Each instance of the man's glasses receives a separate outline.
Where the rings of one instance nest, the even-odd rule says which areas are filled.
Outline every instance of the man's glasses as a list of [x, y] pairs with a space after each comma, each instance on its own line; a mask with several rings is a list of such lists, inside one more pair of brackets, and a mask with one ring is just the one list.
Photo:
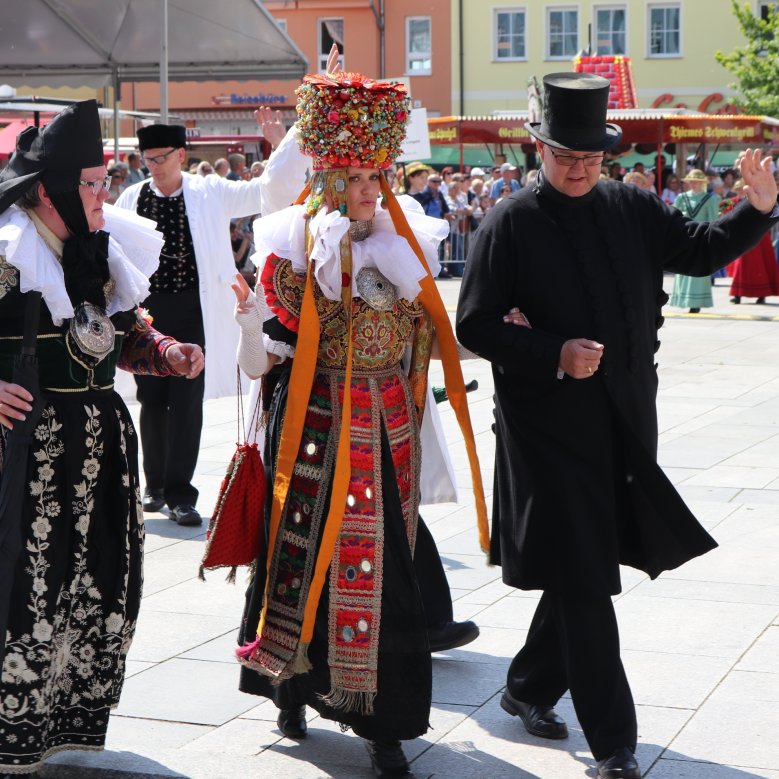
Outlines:
[[94, 197], [98, 195], [101, 189], [110, 190], [110, 188], [112, 177], [107, 175], [103, 179], [99, 179], [91, 181], [79, 180], [79, 185], [90, 188]]
[[156, 165], [162, 165], [167, 159], [167, 158], [177, 150], [176, 148], [172, 148], [171, 150], [163, 154], [151, 157], [143, 155], [141, 158], [142, 163], [145, 165], [152, 163]]
[[578, 162], [582, 162], [584, 166], [589, 167], [597, 166], [601, 165], [605, 157], [605, 153], [577, 156], [565, 154], [557, 154], [549, 146], [549, 150], [556, 162], [565, 167], [574, 167]]

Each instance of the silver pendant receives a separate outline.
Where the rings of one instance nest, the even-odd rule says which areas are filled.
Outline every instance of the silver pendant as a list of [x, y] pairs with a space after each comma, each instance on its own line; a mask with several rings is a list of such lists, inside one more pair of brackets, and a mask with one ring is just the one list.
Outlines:
[[69, 331], [75, 343], [83, 353], [100, 361], [106, 357], [114, 349], [115, 335], [115, 328], [103, 309], [89, 303], [82, 303], [77, 308], [74, 316], [70, 322]]
[[397, 289], [376, 267], [365, 267], [358, 272], [356, 279], [356, 285], [360, 296], [372, 309], [383, 311], [392, 309], [398, 298]]

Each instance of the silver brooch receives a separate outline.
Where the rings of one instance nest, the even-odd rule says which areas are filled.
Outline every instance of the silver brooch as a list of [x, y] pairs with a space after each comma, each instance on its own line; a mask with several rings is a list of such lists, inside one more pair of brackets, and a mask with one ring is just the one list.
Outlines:
[[103, 309], [89, 303], [83, 303], [77, 307], [74, 317], [71, 319], [69, 329], [71, 336], [78, 347], [83, 353], [100, 361], [106, 357], [113, 349], [115, 340], [115, 328]]
[[359, 271], [356, 277], [356, 284], [360, 297], [374, 310], [386, 311], [392, 309], [398, 299], [398, 295], [395, 286], [375, 267], [365, 267]]

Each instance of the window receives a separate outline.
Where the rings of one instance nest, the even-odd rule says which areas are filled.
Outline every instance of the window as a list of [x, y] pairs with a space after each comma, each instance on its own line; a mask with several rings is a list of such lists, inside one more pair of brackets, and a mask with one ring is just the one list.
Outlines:
[[494, 45], [493, 60], [501, 61], [523, 60], [527, 58], [526, 47], [526, 11], [522, 9], [512, 10], [494, 10]]
[[565, 59], [575, 56], [579, 48], [578, 43], [578, 10], [562, 8], [558, 9], [547, 9], [547, 59]]
[[680, 39], [681, 35], [680, 20], [680, 4], [654, 5], [649, 7], [649, 57], [679, 56], [681, 52]]
[[431, 17], [406, 17], [406, 73], [410, 75], [432, 75], [432, 26]]
[[344, 22], [343, 18], [318, 19], [319, 53], [319, 70], [323, 73], [326, 69], [328, 56], [333, 43], [337, 45], [339, 53], [339, 63], [344, 70]]
[[778, 12], [777, 6], [777, 2], [759, 2], [759, 17], [765, 21], [769, 19], [771, 11]]
[[602, 55], [624, 55], [626, 51], [626, 12], [624, 8], [616, 7], [612, 8], [596, 8], [596, 21], [595, 53]]

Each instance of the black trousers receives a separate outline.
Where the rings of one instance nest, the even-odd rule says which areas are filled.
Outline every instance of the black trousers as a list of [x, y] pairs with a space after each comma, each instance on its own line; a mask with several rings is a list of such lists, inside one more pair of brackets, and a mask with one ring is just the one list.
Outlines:
[[617, 622], [611, 597], [607, 595], [579, 597], [545, 591], [536, 609], [524, 646], [512, 661], [507, 675], [507, 690], [516, 699], [532, 704], [554, 705], [569, 688], [577, 716], [594, 757], [598, 761], [608, 757], [618, 748], [626, 746], [634, 751], [638, 737], [634, 702], [621, 660]]
[[450, 590], [441, 559], [432, 535], [419, 515], [417, 534], [413, 564], [425, 612], [427, 627], [432, 628], [437, 627], [453, 619], [453, 610]]
[[[198, 457], [203, 417], [204, 372], [195, 379], [171, 377], [135, 376], [138, 400], [140, 404], [140, 429], [146, 489], [162, 491], [166, 502], [170, 508], [183, 504], [196, 505], [198, 491], [192, 483]], [[204, 345], [204, 330], [198, 290], [176, 293], [157, 293], [150, 295], [143, 304], [153, 316], [155, 329], [180, 341]]]

